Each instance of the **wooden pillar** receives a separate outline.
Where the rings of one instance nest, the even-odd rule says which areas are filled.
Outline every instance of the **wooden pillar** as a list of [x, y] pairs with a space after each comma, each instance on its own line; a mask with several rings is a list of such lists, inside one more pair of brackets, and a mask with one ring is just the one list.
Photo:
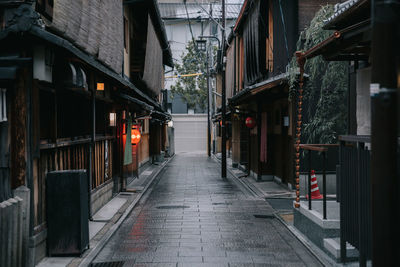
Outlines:
[[262, 172], [260, 157], [260, 153], [261, 137], [261, 103], [259, 102], [257, 102], [257, 164], [257, 180], [260, 181], [262, 177], [261, 178]]
[[29, 73], [28, 69], [20, 69], [18, 72], [13, 93], [11, 104], [11, 111], [9, 115], [11, 135], [11, 184], [12, 188], [16, 188], [20, 186], [25, 185], [27, 161], [26, 155], [27, 137], [27, 92], [26, 88], [28, 87], [27, 80]]

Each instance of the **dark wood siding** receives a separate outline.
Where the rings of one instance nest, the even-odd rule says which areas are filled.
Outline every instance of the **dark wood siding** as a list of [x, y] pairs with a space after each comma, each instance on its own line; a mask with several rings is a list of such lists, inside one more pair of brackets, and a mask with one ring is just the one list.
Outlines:
[[157, 36], [152, 22], [150, 16], [148, 16], [148, 23], [147, 40], [145, 57], [145, 61], [143, 79], [147, 86], [154, 94], [158, 96], [162, 88], [163, 70], [163, 54], [160, 43]]
[[[274, 63], [273, 72], [269, 74], [269, 77], [277, 75], [286, 72], [286, 67], [289, 61], [292, 57], [296, 49], [296, 45], [298, 38], [297, 15], [297, 1], [285, 1], [273, 0], [273, 11], [274, 23], [273, 28], [274, 36], [273, 57]], [[286, 41], [287, 43], [287, 49], [286, 46]]]
[[265, 26], [265, 16], [261, 16], [266, 12], [259, 13], [265, 8], [264, 1], [255, 1], [253, 6], [249, 12], [249, 15], [244, 25], [243, 31], [244, 53], [244, 82], [245, 86], [251, 85], [261, 79], [266, 70], [265, 65], [265, 39], [266, 35]]
[[231, 42], [230, 46], [227, 50], [226, 55], [227, 53], [226, 72], [226, 97], [227, 99], [233, 96], [234, 88], [234, 55], [235, 57], [234, 50], [234, 42]]

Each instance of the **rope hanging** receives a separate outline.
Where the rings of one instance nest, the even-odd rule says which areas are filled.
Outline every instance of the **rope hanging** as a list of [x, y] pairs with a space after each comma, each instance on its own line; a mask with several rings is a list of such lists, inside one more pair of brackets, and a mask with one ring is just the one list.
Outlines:
[[300, 69], [299, 85], [298, 96], [297, 119], [296, 136], [295, 157], [296, 181], [295, 179], [296, 185], [296, 199], [294, 204], [295, 208], [300, 208], [300, 142], [301, 136], [302, 114], [303, 93], [304, 77], [304, 65], [306, 60], [303, 53], [299, 51], [295, 52], [296, 59]]

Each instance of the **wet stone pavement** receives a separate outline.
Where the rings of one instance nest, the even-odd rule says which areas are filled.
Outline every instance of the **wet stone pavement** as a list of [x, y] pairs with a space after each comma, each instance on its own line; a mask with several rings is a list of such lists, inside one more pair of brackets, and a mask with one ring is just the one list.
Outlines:
[[97, 263], [113, 262], [119, 266], [278, 266], [321, 266], [308, 250], [273, 216], [273, 209], [267, 202], [245, 194], [231, 179], [221, 179], [219, 165], [204, 155], [183, 153], [175, 156], [160, 175], [139, 204], [123, 223], [116, 233], [95, 259], [93, 266]]

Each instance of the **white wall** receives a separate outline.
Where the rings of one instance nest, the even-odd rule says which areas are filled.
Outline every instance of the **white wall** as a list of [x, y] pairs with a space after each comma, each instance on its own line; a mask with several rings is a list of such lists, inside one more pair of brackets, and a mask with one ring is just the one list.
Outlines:
[[370, 135], [371, 131], [371, 109], [370, 92], [370, 88], [369, 88], [371, 80], [371, 68], [370, 67], [366, 68], [357, 70], [357, 99], [356, 106], [357, 128], [357, 135]]
[[207, 148], [207, 114], [196, 114], [192, 115], [186, 114], [172, 114], [173, 125], [175, 129], [175, 153], [184, 152], [203, 151], [205, 152]]

